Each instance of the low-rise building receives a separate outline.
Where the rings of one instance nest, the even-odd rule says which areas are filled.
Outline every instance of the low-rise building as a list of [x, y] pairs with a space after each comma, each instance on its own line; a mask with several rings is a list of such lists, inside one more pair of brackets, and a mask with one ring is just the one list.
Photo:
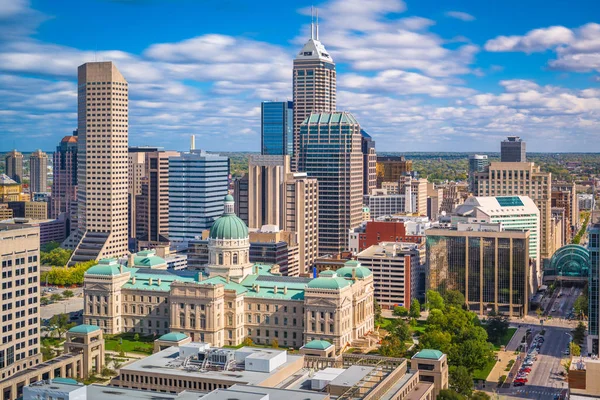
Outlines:
[[351, 254], [356, 254], [368, 248], [381, 242], [407, 242], [420, 243], [424, 241], [425, 230], [432, 226], [427, 217], [413, 216], [384, 216], [372, 221], [363, 222], [360, 226], [350, 230], [348, 247]]

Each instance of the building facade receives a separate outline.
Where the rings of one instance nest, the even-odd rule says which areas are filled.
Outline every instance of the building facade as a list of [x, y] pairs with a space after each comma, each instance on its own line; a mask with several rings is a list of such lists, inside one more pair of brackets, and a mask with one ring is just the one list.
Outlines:
[[457, 228], [451, 229], [433, 228], [426, 231], [427, 288], [442, 292], [446, 290], [458, 290], [464, 295], [468, 309], [481, 315], [486, 315], [493, 309], [497, 312], [510, 316], [521, 317], [527, 313], [530, 293], [529, 288], [529, 232], [504, 231], [499, 224], [480, 224], [458, 224]]
[[383, 182], [397, 182], [403, 176], [412, 171], [412, 160], [406, 160], [404, 156], [378, 156], [377, 159], [376, 169], [377, 181], [377, 187], [380, 189]]
[[233, 195], [235, 199], [236, 214], [241, 219], [248, 225], [249, 223], [249, 178], [247, 174], [242, 177], [236, 178], [233, 183], [234, 191]]
[[264, 225], [275, 225], [282, 228], [285, 211], [283, 206], [284, 202], [284, 183], [287, 175], [290, 171], [290, 156], [261, 156], [250, 156], [248, 163], [248, 193], [248, 226], [251, 228], [259, 228]]
[[53, 173], [52, 192], [50, 214], [50, 218], [57, 218], [59, 214], [64, 213], [70, 218], [71, 212], [71, 207], [72, 203], [77, 201], [77, 136], [65, 136], [57, 147], [53, 155]]
[[426, 217], [410, 217], [382, 218], [375, 220], [363, 222], [359, 227], [352, 230], [349, 235], [349, 249], [353, 254], [357, 254], [372, 246], [377, 245], [382, 242], [399, 242], [420, 243], [424, 241], [425, 230], [431, 227], [431, 224]]
[[599, 355], [600, 321], [600, 224], [596, 219], [590, 226], [588, 232], [588, 247], [590, 258], [590, 271], [588, 285], [588, 326], [587, 345], [588, 353]]
[[210, 228], [213, 223], [223, 212], [223, 197], [227, 194], [228, 190], [229, 158], [223, 156], [207, 153], [201, 150], [192, 150], [188, 153], [182, 153], [178, 156], [169, 157], [168, 172], [169, 180], [168, 185], [169, 222], [168, 231], [170, 240], [174, 242], [184, 242], [202, 235], [202, 231]]
[[5, 169], [6, 175], [19, 184], [23, 183], [23, 154], [19, 152], [15, 149], [8, 153], [5, 157]]
[[48, 191], [47, 179], [48, 169], [48, 157], [46, 153], [38, 149], [30, 154], [29, 160], [30, 178], [30, 193], [44, 193]]
[[294, 146], [293, 136], [294, 120], [294, 109], [292, 101], [285, 101], [281, 102], [261, 102], [261, 155], [286, 155], [292, 157]]
[[12, 201], [24, 201], [26, 196], [23, 195], [22, 190], [22, 185], [11, 178], [7, 174], [2, 174], [0, 177], [0, 203], [6, 203]]
[[526, 143], [520, 137], [516, 136], [508, 136], [507, 139], [501, 142], [501, 162], [526, 162]]
[[336, 69], [333, 60], [319, 39], [318, 30], [316, 36], [311, 26], [311, 37], [304, 46], [293, 61], [293, 88], [294, 122], [293, 126], [294, 144], [294, 152], [292, 162], [293, 171], [299, 171], [297, 167], [300, 148], [300, 126], [313, 113], [333, 113], [336, 109]]
[[359, 225], [362, 219], [362, 182], [363, 172], [360, 127], [358, 122], [350, 113], [342, 112], [333, 113], [314, 113], [301, 125], [299, 161], [299, 170], [307, 173], [308, 177], [317, 179], [319, 186], [319, 254], [334, 253], [344, 250], [347, 245], [347, 238], [348, 230]]
[[142, 183], [146, 178], [146, 153], [151, 152], [155, 152], [159, 149], [150, 147], [128, 147], [128, 204], [129, 208], [128, 223], [129, 240], [136, 238], [137, 234], [137, 211], [136, 207], [137, 203], [137, 199], [142, 193]]
[[469, 191], [472, 192], [474, 191], [474, 174], [478, 172], [483, 172], [489, 164], [488, 155], [483, 155], [476, 154], [472, 155], [469, 155], [469, 168], [468, 172], [469, 182]]
[[363, 194], [366, 195], [370, 194], [372, 190], [376, 188], [376, 182], [377, 178], [376, 171], [377, 158], [375, 146], [375, 142], [367, 132], [361, 129], [361, 148], [363, 156]]
[[572, 238], [577, 232], [580, 226], [579, 204], [576, 189], [576, 184], [567, 182], [553, 182], [552, 185], [551, 202], [551, 206], [564, 208], [565, 212], [565, 228], [563, 236], [567, 242], [570, 242]]
[[335, 272], [326, 270], [316, 279], [283, 276], [275, 272], [272, 265], [252, 264], [249, 260], [250, 243], [247, 227], [234, 213], [233, 198], [228, 195], [225, 200], [225, 213], [212, 226], [208, 239], [209, 262], [205, 273], [190, 271], [163, 271], [119, 265], [115, 260], [103, 260], [86, 272], [84, 282], [84, 322], [98, 324], [106, 333], [132, 332], [160, 335], [171, 331], [184, 333], [196, 341], [210, 342], [212, 346], [239, 345], [247, 336], [255, 343], [272, 344], [275, 339], [280, 345], [298, 347], [314, 339], [330, 340], [339, 350], [373, 331], [373, 277], [369, 270], [359, 265], [349, 265]]
[[[89, 62], [78, 67], [78, 103], [77, 198], [77, 229], [64, 244], [75, 249], [69, 264], [108, 257], [119, 257], [128, 253], [128, 83], [112, 62]], [[110, 110], [110, 118], [100, 116]]]
[[2, 341], [0, 345], [0, 373], [3, 381], [9, 379], [20, 371], [38, 365], [42, 360], [39, 337], [40, 316], [39, 305], [39, 286], [40, 266], [39, 257], [40, 237], [39, 228], [7, 224], [0, 224], [0, 261], [2, 265], [2, 314], [3, 318], [2, 331]]

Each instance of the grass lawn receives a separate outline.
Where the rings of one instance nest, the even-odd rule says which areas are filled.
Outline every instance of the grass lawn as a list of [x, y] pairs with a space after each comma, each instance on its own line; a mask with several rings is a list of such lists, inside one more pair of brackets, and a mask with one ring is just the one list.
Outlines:
[[497, 360], [493, 359], [489, 361], [483, 369], [474, 371], [473, 375], [473, 379], [476, 380], [486, 380], [488, 375], [489, 375], [494, 366]]
[[506, 333], [497, 343], [493, 343], [495, 352], [496, 351], [498, 351], [502, 345], [506, 346], [510, 340], [517, 330], [517, 328], [509, 328]]
[[[128, 352], [144, 354], [152, 354], [154, 337], [150, 336], [140, 336], [138, 341], [134, 341], [134, 334], [123, 334], [111, 336], [105, 339], [105, 346], [106, 350], [117, 351], [119, 344], [124, 352]], [[120, 343], [121, 339], [123, 343]]]
[[424, 333], [427, 326], [427, 322], [424, 320], [417, 320], [417, 324], [415, 326], [411, 326], [411, 329], [418, 335]]
[[377, 326], [381, 329], [383, 329], [389, 331], [393, 322], [394, 319], [390, 318], [382, 318], [382, 322]]

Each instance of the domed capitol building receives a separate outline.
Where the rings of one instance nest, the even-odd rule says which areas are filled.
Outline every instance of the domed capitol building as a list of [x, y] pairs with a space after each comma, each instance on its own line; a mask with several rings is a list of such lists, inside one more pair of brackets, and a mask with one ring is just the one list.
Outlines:
[[337, 350], [360, 341], [374, 329], [373, 296], [373, 276], [370, 270], [353, 261], [349, 261], [339, 271], [323, 271], [314, 279], [281, 275], [276, 265], [249, 263], [249, 237], [247, 225], [235, 215], [233, 196], [226, 195], [224, 214], [214, 222], [209, 235], [209, 263], [204, 272], [167, 270], [165, 261], [148, 251], [130, 256], [127, 266], [120, 265], [116, 259], [104, 259], [87, 271], [84, 280], [84, 323], [100, 326], [105, 333], [135, 332], [144, 335], [162, 335], [172, 332], [184, 333], [194, 341], [208, 342], [215, 346], [240, 345], [247, 336], [256, 344], [272, 344], [275, 339], [280, 346], [298, 348], [313, 340], [326, 340], [334, 344]]

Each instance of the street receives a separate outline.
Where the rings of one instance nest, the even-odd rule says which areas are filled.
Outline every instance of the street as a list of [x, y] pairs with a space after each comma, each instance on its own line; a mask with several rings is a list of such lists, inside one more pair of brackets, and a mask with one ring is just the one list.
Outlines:
[[[84, 310], [83, 309], [83, 298], [82, 296], [83, 288], [77, 288], [75, 289], [70, 289], [74, 292], [74, 297], [55, 302], [55, 303], [44, 306], [40, 306], [40, 318], [43, 320], [48, 319], [55, 315], [63, 313], [70, 313]], [[56, 293], [61, 294], [66, 289], [56, 289], [46, 294], [47, 298]], [[42, 287], [42, 290], [47, 288]]]

